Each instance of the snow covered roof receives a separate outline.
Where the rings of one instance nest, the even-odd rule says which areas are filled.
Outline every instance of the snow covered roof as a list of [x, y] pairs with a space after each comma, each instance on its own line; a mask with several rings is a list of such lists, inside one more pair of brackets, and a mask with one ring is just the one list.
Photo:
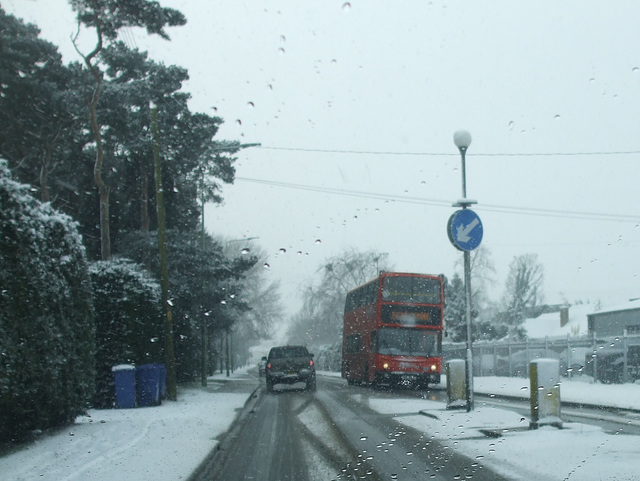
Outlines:
[[545, 313], [535, 318], [529, 318], [524, 321], [524, 326], [527, 331], [528, 337], [532, 339], [548, 337], [566, 337], [567, 335], [576, 336], [586, 335], [588, 332], [588, 326], [587, 315], [595, 311], [594, 306], [590, 304], [580, 304], [578, 305], [570, 306], [568, 311], [569, 317], [567, 324], [561, 327], [561, 323], [560, 312]]
[[[623, 304], [619, 304], [597, 311], [598, 314], [603, 313], [607, 313], [619, 311], [624, 311], [636, 309], [640, 309], [640, 299], [635, 299], [630, 301]], [[594, 314], [597, 312], [593, 312]]]
[[609, 307], [604, 308], [601, 304], [598, 309], [592, 304], [582, 304], [574, 305], [569, 307], [569, 319], [566, 325], [560, 326], [560, 312], [545, 313], [535, 318], [529, 318], [524, 321], [524, 326], [530, 339], [534, 339], [548, 337], [553, 337], [580, 336], [588, 334], [588, 315], [635, 309], [640, 309], [640, 299], [636, 299], [626, 303], [613, 305]]

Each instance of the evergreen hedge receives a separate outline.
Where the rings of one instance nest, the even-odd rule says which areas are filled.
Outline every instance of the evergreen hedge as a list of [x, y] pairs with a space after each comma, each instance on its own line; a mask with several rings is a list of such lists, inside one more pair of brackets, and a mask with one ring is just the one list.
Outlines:
[[75, 222], [71, 218], [36, 200], [30, 194], [29, 187], [14, 181], [5, 161], [0, 160], [0, 442], [19, 440], [35, 430], [42, 430], [59, 426], [72, 422], [76, 416], [84, 412], [94, 391], [95, 364], [94, 359], [94, 317], [91, 285], [84, 247]]
[[90, 269], [94, 292], [94, 302], [96, 314], [96, 390], [92, 406], [102, 408], [113, 407], [115, 399], [114, 379], [111, 368], [115, 365], [124, 364], [146, 364], [163, 362], [163, 320], [161, 308], [161, 290], [159, 284], [149, 276], [143, 267], [127, 259], [116, 259], [100, 261], [91, 265]]

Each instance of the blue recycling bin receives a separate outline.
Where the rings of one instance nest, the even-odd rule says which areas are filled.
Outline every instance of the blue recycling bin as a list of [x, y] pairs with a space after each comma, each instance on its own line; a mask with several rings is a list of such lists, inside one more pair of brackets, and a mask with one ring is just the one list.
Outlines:
[[166, 398], [166, 368], [165, 364], [153, 364], [159, 371], [159, 396], [161, 400]]
[[127, 364], [117, 365], [112, 367], [112, 372], [114, 376], [116, 407], [119, 408], [134, 408], [136, 405], [136, 370], [135, 366]]
[[138, 407], [142, 407], [158, 405], [160, 402], [160, 369], [158, 369], [156, 364], [144, 364], [136, 367], [136, 383], [137, 403]]

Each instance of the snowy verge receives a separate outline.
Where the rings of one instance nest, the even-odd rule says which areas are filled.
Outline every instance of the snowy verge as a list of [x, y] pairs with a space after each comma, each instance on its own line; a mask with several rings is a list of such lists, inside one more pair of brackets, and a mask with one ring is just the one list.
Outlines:
[[178, 402], [165, 401], [161, 406], [132, 409], [91, 410], [87, 416], [77, 417], [75, 424], [62, 431], [42, 437], [19, 451], [0, 457], [0, 472], [3, 478], [17, 481], [37, 479], [57, 481], [87, 480], [94, 481], [110, 481], [116, 479], [129, 479], [139, 481], [153, 481], [186, 479], [218, 443], [218, 437], [229, 429], [235, 418], [237, 409], [243, 407], [251, 392], [231, 393], [215, 392], [215, 379], [208, 390], [197, 388], [180, 388]]
[[[638, 437], [625, 435], [623, 429], [614, 434], [605, 433], [600, 428], [580, 423], [564, 423], [564, 429], [546, 426], [536, 430], [528, 430], [530, 419], [511, 411], [484, 406], [478, 401], [474, 410], [468, 413], [464, 410], [446, 410], [446, 403], [421, 399], [390, 400], [381, 398], [370, 400], [370, 407], [379, 412], [394, 415], [394, 419], [400, 423], [428, 434], [428, 439], [437, 440], [475, 460], [480, 464], [488, 466], [509, 479], [519, 480], [544, 479], [549, 481], [570, 479], [591, 480], [637, 480], [637, 451]], [[565, 381], [561, 385], [561, 396], [564, 401], [640, 409], [640, 386], [636, 384], [612, 385], [592, 384], [583, 380]], [[529, 398], [528, 379], [485, 377], [474, 379], [474, 392]]]

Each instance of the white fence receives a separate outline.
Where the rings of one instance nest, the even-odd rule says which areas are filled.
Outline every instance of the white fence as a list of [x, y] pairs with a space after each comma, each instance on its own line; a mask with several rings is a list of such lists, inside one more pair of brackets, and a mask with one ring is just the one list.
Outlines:
[[[529, 377], [529, 361], [542, 358], [559, 359], [561, 376], [576, 376], [587, 375], [606, 383], [617, 383], [630, 382], [640, 379], [640, 335], [636, 334], [609, 338], [599, 338], [595, 335], [579, 337], [534, 339], [523, 342], [511, 342], [507, 340], [493, 341], [478, 341], [473, 343], [473, 368], [474, 376], [490, 376]], [[443, 345], [443, 358], [447, 360], [457, 358], [466, 359], [466, 343], [445, 343]]]

